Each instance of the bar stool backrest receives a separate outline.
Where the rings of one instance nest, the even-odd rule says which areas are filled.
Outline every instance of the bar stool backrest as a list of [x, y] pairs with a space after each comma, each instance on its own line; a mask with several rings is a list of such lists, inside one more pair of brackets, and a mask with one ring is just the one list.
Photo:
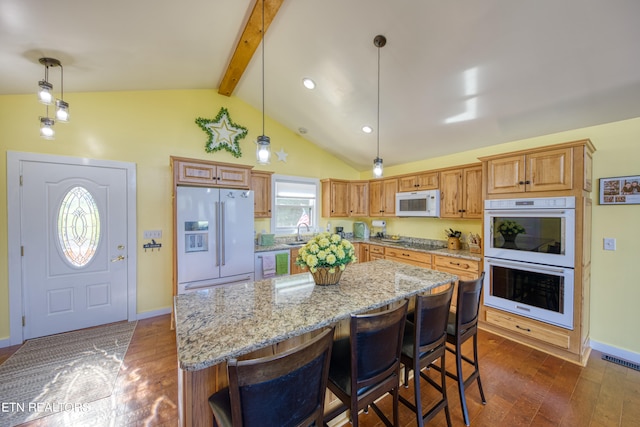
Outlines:
[[333, 328], [329, 328], [310, 341], [288, 351], [272, 356], [242, 361], [230, 360], [228, 364], [229, 386], [233, 426], [274, 426], [285, 427], [308, 426], [315, 421], [317, 425], [321, 425], [322, 421], [331, 350], [333, 341]]

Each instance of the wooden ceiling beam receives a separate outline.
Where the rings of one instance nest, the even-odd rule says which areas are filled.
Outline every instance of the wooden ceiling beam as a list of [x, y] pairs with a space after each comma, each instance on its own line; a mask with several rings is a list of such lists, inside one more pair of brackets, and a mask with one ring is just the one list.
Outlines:
[[219, 95], [231, 96], [236, 86], [239, 82], [249, 62], [263, 39], [262, 34], [262, 19], [263, 1], [264, 1], [264, 27], [265, 35], [284, 0], [262, 0], [256, 0], [253, 9], [237, 45], [218, 90]]

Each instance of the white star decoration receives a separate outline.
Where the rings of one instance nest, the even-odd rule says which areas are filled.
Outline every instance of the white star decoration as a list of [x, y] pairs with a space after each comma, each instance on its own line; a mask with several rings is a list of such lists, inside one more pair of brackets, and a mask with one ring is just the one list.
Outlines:
[[224, 148], [232, 153], [233, 156], [240, 157], [241, 153], [238, 141], [246, 136], [248, 130], [244, 127], [233, 123], [226, 108], [222, 107], [215, 120], [197, 118], [196, 122], [200, 128], [209, 134], [209, 139], [205, 146], [206, 152], [214, 152]]
[[282, 147], [278, 152], [274, 153], [278, 156], [278, 160], [286, 163], [287, 159], [288, 153], [284, 152], [284, 150]]

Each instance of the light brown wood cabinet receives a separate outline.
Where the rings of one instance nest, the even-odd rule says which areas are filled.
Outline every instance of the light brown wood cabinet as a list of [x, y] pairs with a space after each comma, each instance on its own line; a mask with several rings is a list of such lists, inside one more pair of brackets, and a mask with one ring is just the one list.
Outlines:
[[505, 194], [531, 192], [562, 191], [571, 190], [573, 186], [573, 155], [571, 146], [563, 148], [551, 149], [496, 158], [487, 161], [487, 194]]
[[254, 193], [254, 218], [270, 218], [272, 214], [271, 187], [271, 176], [274, 172], [258, 171], [251, 171], [251, 189]]
[[395, 216], [395, 197], [398, 187], [398, 178], [386, 178], [388, 179], [375, 180], [369, 181], [369, 216], [376, 217]]
[[369, 253], [370, 249], [369, 248], [369, 244], [363, 243], [360, 244], [359, 258], [359, 262], [369, 262], [370, 260]]
[[589, 193], [592, 189], [592, 158], [595, 148], [589, 139], [566, 143], [481, 158], [483, 162], [483, 173], [486, 183], [486, 199], [524, 197], [543, 197], [572, 196], [576, 197], [575, 222], [575, 245], [573, 307], [573, 329], [568, 329], [490, 307], [481, 306], [481, 327], [490, 331], [570, 361], [584, 365], [589, 357], [589, 326], [591, 251], [591, 218], [592, 202]]
[[384, 259], [385, 255], [385, 250], [384, 246], [378, 245], [369, 244], [369, 261], [371, 261], [379, 259]]
[[178, 185], [190, 185], [197, 186], [220, 187], [246, 189], [250, 189], [250, 177], [252, 166], [228, 164], [196, 159], [189, 159], [171, 156], [171, 162], [174, 174], [174, 182]]
[[354, 217], [359, 217], [368, 216], [369, 212], [369, 181], [349, 181], [348, 186], [348, 192], [349, 216]]
[[290, 273], [291, 275], [295, 274], [304, 273], [309, 271], [308, 268], [304, 269], [296, 264], [295, 262], [299, 252], [299, 248], [295, 247], [297, 248], [292, 248], [290, 251]]
[[322, 179], [322, 217], [345, 217], [349, 216], [349, 181], [345, 180], [327, 179]]
[[440, 216], [444, 218], [461, 218], [478, 219], [482, 218], [483, 207], [482, 188], [482, 164], [460, 168], [444, 170], [440, 172], [440, 187], [441, 199]]
[[[476, 261], [441, 255], [434, 255], [432, 263], [433, 265], [432, 269], [457, 275], [460, 280], [473, 280], [478, 278], [482, 270], [481, 261]], [[451, 303], [452, 308], [455, 309], [457, 296], [457, 281]]]
[[412, 175], [407, 175], [398, 177], [398, 192], [406, 192], [435, 189], [438, 189], [439, 185], [439, 176], [438, 172], [429, 172]]
[[421, 267], [431, 268], [432, 264], [432, 255], [427, 253], [405, 249], [406, 248], [385, 247], [385, 259], [392, 260]]

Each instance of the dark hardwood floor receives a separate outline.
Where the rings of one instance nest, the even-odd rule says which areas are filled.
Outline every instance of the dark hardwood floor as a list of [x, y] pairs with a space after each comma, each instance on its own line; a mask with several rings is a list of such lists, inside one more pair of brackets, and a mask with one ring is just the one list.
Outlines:
[[[479, 338], [480, 368], [487, 404], [481, 405], [477, 386], [471, 386], [467, 393], [471, 426], [577, 426], [640, 426], [640, 372], [602, 360], [599, 353], [593, 351], [586, 368], [581, 367], [481, 330]], [[83, 419], [74, 424], [60, 415], [52, 415], [24, 424], [29, 427], [72, 426], [177, 426], [177, 387], [175, 333], [169, 329], [170, 315], [139, 321], [119, 375], [112, 398], [109, 417], [97, 416], [93, 419]], [[456, 383], [448, 378], [448, 393], [453, 426], [463, 426]], [[374, 412], [359, 415], [360, 426], [364, 427], [383, 426]], [[416, 425], [413, 413], [400, 404], [400, 423], [402, 427]], [[18, 347], [0, 349], [0, 362], [6, 360]], [[423, 389], [424, 402], [427, 404], [436, 396], [426, 385]], [[427, 425], [434, 426], [446, 426], [443, 412]], [[391, 413], [390, 399], [386, 398], [380, 403], [384, 411]], [[412, 388], [401, 389], [401, 394], [412, 397]], [[452, 367], [453, 358], [448, 353], [447, 366]]]

